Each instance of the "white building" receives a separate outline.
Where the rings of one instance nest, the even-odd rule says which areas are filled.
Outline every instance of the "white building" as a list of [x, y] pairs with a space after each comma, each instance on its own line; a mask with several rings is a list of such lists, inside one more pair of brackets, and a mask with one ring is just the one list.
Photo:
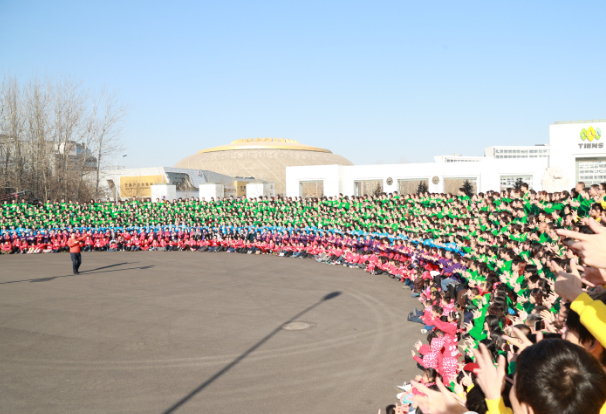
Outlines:
[[485, 157], [490, 157], [498, 159], [523, 158], [549, 158], [549, 144], [537, 144], [533, 146], [494, 146], [485, 148], [484, 151]]
[[273, 188], [273, 183], [268, 183], [264, 180], [259, 180], [252, 177], [233, 177], [206, 170], [200, 170], [166, 167], [154, 167], [152, 168], [141, 168], [106, 170], [102, 172], [101, 187], [105, 189], [110, 197], [127, 198], [133, 197], [142, 198], [152, 197], [152, 187], [159, 184], [174, 186], [174, 193], [176, 197], [190, 198], [199, 196], [201, 187], [207, 189], [210, 184], [218, 185], [221, 190], [221, 196], [234, 196], [238, 197], [247, 195], [247, 185], [251, 183], [268, 184], [272, 185], [271, 192], [275, 192]]
[[468, 162], [479, 162], [484, 159], [484, 157], [476, 156], [463, 156], [459, 154], [452, 154], [454, 155], [449, 155], [435, 156], [434, 159], [437, 162], [453, 163]]
[[603, 135], [606, 130], [606, 120], [589, 120], [585, 121], [556, 122], [550, 126], [550, 169], [560, 176], [562, 181], [568, 181], [568, 188], [573, 187], [575, 183], [581, 181], [588, 185], [601, 183], [606, 181], [606, 149]]
[[502, 160], [496, 161], [490, 157], [473, 162], [451, 163], [447, 162], [404, 164], [339, 166], [338, 165], [286, 167], [287, 197], [304, 196], [304, 187], [321, 182], [316, 188], [322, 188], [322, 195], [333, 196], [340, 194], [349, 195], [361, 195], [373, 193], [375, 188], [380, 187], [381, 191], [407, 193], [415, 192], [419, 184], [423, 183], [428, 186], [428, 191], [439, 193], [448, 192], [455, 193], [465, 180], [469, 180], [479, 192], [511, 187], [518, 178], [522, 178], [531, 188], [541, 189], [541, 179], [548, 165], [548, 159], [538, 159], [532, 162], [520, 159]]
[[498, 191], [512, 186], [520, 178], [535, 190], [559, 191], [571, 189], [579, 180], [589, 184], [606, 182], [606, 149], [602, 140], [602, 131], [606, 131], [606, 120], [591, 121], [557, 122], [550, 126], [550, 143], [530, 146], [493, 146], [484, 149], [485, 157], [463, 156], [458, 154], [434, 157], [435, 163], [339, 166], [335, 165], [287, 167], [286, 176], [286, 193], [289, 197], [316, 195], [335, 196], [339, 194], [350, 195], [372, 194], [377, 191], [408, 193], [416, 192], [420, 185], [427, 185], [428, 192], [445, 193], [456, 193], [464, 181], [469, 180], [477, 192]]

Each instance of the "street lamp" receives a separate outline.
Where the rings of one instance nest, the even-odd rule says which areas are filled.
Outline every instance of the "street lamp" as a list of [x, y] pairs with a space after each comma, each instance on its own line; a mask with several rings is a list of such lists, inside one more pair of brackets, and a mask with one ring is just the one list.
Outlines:
[[[116, 180], [114, 180], [115, 195], [115, 199], [114, 200], [117, 205], [118, 199], [118, 187], [115, 183], [116, 183]], [[116, 162], [116, 170], [118, 170], [118, 161], [127, 156], [127, 154], [125, 154], [121, 156], [123, 157], [119, 157]], [[118, 184], [120, 179], [120, 178], [117, 174], [115, 177], [117, 178]]]

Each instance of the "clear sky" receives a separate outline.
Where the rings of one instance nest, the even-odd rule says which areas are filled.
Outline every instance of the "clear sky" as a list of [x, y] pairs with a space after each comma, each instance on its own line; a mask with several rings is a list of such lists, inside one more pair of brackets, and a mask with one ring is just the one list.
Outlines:
[[560, 1], [314, 1], [64, 1], [0, 0], [0, 74], [9, 73], [23, 80], [39, 75], [72, 76], [95, 91], [104, 86], [118, 90], [121, 100], [131, 107], [124, 136], [128, 157], [121, 163], [130, 167], [170, 166], [195, 151], [248, 137], [275, 137], [296, 139], [305, 144], [327, 148], [357, 163], [432, 161], [432, 156], [445, 154], [482, 155], [484, 146], [548, 143], [548, 125], [556, 121], [606, 118], [606, 1]]

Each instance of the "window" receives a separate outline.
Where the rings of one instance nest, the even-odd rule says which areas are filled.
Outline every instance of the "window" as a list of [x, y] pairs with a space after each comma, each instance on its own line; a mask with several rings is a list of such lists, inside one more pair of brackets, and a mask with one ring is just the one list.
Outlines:
[[444, 193], [458, 194], [458, 190], [460, 189], [465, 181], [469, 181], [473, 188], [473, 193], [476, 194], [477, 192], [477, 179], [474, 177], [465, 178], [461, 177], [462, 178], [444, 178]]
[[363, 181], [354, 181], [354, 196], [362, 196], [367, 195], [371, 196], [377, 194], [383, 193], [383, 180], [365, 180]]
[[532, 183], [533, 177], [529, 175], [525, 175], [523, 176], [501, 176], [500, 179], [500, 184], [501, 190], [514, 187], [515, 183], [518, 179], [522, 179], [522, 181], [526, 183], [531, 187]]
[[304, 198], [312, 197], [316, 197], [318, 198], [324, 196], [323, 187], [323, 180], [315, 180], [313, 181], [303, 181], [299, 182], [299, 195]]
[[588, 186], [592, 184], [599, 184], [604, 181], [606, 177], [606, 158], [588, 158], [584, 159], [576, 159], [577, 173], [576, 171], [577, 181], [583, 181]]
[[416, 194], [418, 190], [421, 183], [428, 187], [429, 185], [429, 179], [405, 179], [403, 180], [398, 180], [398, 191], [400, 195]]

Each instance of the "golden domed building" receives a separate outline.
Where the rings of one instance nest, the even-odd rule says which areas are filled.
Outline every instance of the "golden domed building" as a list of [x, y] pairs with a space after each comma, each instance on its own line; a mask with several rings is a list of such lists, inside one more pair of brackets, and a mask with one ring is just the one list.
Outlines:
[[296, 140], [279, 138], [249, 138], [233, 141], [231, 144], [202, 150], [195, 154], [187, 157], [177, 163], [176, 168], [208, 170], [218, 173], [236, 177], [253, 177], [275, 183], [276, 194], [285, 194], [286, 186], [286, 166], [334, 165], [353, 165], [349, 160], [326, 149], [303, 145]]

